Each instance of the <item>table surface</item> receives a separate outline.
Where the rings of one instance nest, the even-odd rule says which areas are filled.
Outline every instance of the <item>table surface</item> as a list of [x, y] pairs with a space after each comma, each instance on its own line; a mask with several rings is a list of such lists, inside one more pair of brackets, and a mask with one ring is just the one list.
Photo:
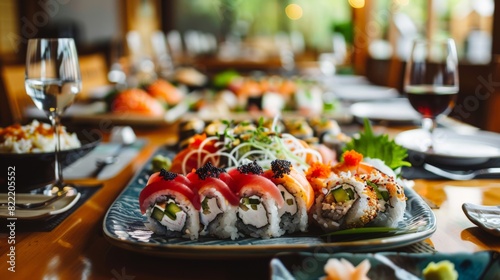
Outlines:
[[[176, 143], [177, 136], [176, 126], [166, 126], [158, 128], [136, 128], [137, 137], [147, 138], [147, 144], [134, 161], [116, 176], [103, 182], [103, 187], [51, 232], [15, 233], [15, 273], [7, 271], [9, 246], [5, 246], [9, 236], [5, 233], [0, 234], [0, 279], [124, 279], [251, 279], [269, 279], [269, 258], [256, 258], [249, 260], [230, 259], [226, 260], [190, 260], [143, 255], [113, 246], [104, 237], [102, 223], [107, 210], [135, 173], [140, 170], [153, 153], [162, 145]], [[430, 243], [437, 251], [447, 253], [493, 250], [500, 251], [500, 240], [482, 231], [468, 220], [461, 209], [462, 203], [467, 202], [488, 205], [500, 205], [500, 179], [482, 179], [465, 181], [431, 180], [415, 180], [414, 190], [422, 196], [438, 206], [434, 211], [437, 219], [437, 230], [426, 242]], [[391, 134], [397, 133], [402, 128], [392, 129], [376, 127], [377, 132], [383, 132]], [[91, 181], [80, 181], [90, 185]]]

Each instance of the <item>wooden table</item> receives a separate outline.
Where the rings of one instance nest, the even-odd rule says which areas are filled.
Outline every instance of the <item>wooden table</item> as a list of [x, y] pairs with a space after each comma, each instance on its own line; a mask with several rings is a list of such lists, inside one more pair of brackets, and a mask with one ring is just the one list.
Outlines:
[[[188, 260], [147, 256], [121, 249], [110, 245], [103, 235], [102, 224], [105, 213], [136, 171], [140, 169], [159, 146], [176, 142], [176, 127], [162, 127], [147, 129], [136, 129], [137, 136], [149, 139], [147, 145], [132, 163], [115, 177], [105, 181], [103, 187], [51, 232], [15, 233], [15, 273], [8, 271], [9, 246], [7, 246], [8, 235], [4, 233], [0, 234], [0, 279], [165, 279], [265, 279], [269, 277], [269, 258], [259, 258], [248, 260]], [[442, 180], [431, 181], [427, 180], [415, 180], [414, 190], [440, 207], [434, 211], [437, 219], [437, 231], [426, 241], [433, 245], [437, 251], [450, 253], [457, 252], [474, 252], [484, 250], [500, 250], [500, 239], [491, 236], [479, 229], [466, 218], [461, 209], [462, 202], [469, 202], [488, 205], [500, 204], [500, 180], [481, 179], [461, 182]]]

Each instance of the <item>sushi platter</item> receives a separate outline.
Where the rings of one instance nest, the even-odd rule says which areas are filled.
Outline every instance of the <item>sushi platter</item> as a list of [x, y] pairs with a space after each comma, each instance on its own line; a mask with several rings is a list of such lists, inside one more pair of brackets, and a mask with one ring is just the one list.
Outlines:
[[[428, 205], [410, 188], [405, 187], [404, 192], [407, 198], [406, 206], [402, 220], [398, 224], [399, 233], [383, 235], [377, 234], [351, 240], [342, 239], [331, 236], [325, 236], [321, 230], [312, 227], [306, 232], [287, 234], [278, 237], [268, 238], [245, 237], [232, 240], [201, 236], [195, 240], [177, 237], [171, 238], [156, 234], [145, 226], [146, 218], [141, 212], [138, 198], [152, 172], [151, 160], [132, 179], [108, 210], [103, 223], [105, 237], [114, 245], [126, 249], [145, 254], [186, 258], [197, 258], [270, 256], [280, 252], [306, 251], [313, 252], [369, 252], [391, 249], [406, 246], [424, 240], [434, 233], [436, 229], [436, 219]], [[174, 159], [177, 151], [168, 147], [163, 147], [157, 151], [153, 157], [160, 155]]]

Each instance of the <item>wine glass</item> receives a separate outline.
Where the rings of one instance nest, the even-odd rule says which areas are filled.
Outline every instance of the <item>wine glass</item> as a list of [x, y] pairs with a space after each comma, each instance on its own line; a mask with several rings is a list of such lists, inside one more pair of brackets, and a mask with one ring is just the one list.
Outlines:
[[61, 147], [60, 134], [61, 129], [60, 124], [61, 116], [64, 112], [73, 102], [76, 95], [81, 91], [81, 77], [77, 53], [74, 40], [70, 38], [42, 38], [38, 39], [30, 39], [28, 43], [26, 63], [25, 82], [26, 91], [39, 109], [44, 111], [49, 118], [54, 130], [55, 143], [55, 181], [44, 190], [44, 194], [56, 194], [65, 189], [69, 193], [76, 192], [73, 186], [64, 182], [62, 172], [62, 167], [59, 159], [59, 155]]
[[428, 40], [418, 39], [414, 41], [410, 57], [407, 64], [404, 81], [404, 90], [411, 105], [414, 109], [422, 115], [422, 126], [429, 134], [428, 140], [423, 143], [423, 150], [430, 152], [434, 151], [435, 145], [433, 138], [433, 132], [436, 126], [436, 119], [439, 115], [447, 113], [453, 107], [459, 88], [458, 61], [456, 47], [453, 39], [435, 40]]

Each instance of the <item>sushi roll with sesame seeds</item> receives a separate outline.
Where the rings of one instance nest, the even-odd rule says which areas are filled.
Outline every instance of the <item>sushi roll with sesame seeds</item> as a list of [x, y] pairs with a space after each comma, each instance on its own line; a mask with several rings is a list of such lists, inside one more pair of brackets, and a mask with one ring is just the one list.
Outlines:
[[378, 200], [375, 191], [362, 180], [358, 175], [353, 175], [349, 172], [342, 172], [337, 176], [331, 177], [326, 183], [326, 187], [322, 188], [316, 198], [315, 204], [313, 208], [312, 216], [316, 223], [326, 232], [330, 232], [343, 229], [363, 227], [372, 221], [377, 217], [378, 209]]
[[385, 174], [376, 169], [368, 174], [361, 174], [360, 177], [367, 182], [367, 184], [373, 188], [378, 198], [379, 210], [377, 218], [371, 222], [372, 226], [396, 227], [403, 218], [406, 205], [406, 198], [403, 187], [397, 183], [394, 177]]
[[[344, 162], [332, 167], [333, 172], [348, 172], [353, 175], [357, 176], [369, 186], [377, 195], [379, 212], [376, 218], [369, 224], [372, 226], [396, 227], [398, 223], [402, 220], [406, 206], [406, 197], [404, 193], [404, 189], [396, 180], [394, 173], [390, 174], [380, 170], [388, 169], [390, 173], [390, 168], [382, 166], [379, 162], [377, 168], [374, 166], [363, 161], [363, 156], [355, 151], [347, 151], [344, 155]], [[377, 163], [378, 161], [371, 159], [370, 162]]]
[[141, 213], [147, 218], [146, 227], [155, 233], [161, 235], [168, 237], [182, 237], [194, 240], [198, 239], [199, 233], [199, 217], [198, 212], [201, 204], [197, 201], [195, 192], [190, 187], [190, 181], [185, 177], [181, 175], [163, 170], [159, 172], [152, 174], [149, 179], [145, 187], [141, 192], [139, 196], [139, 204]]
[[280, 228], [280, 219], [278, 209], [284, 207], [284, 200], [277, 186], [270, 180], [262, 175], [263, 170], [255, 161], [230, 170], [228, 172], [235, 181], [234, 190], [239, 199], [239, 206], [237, 212], [237, 217], [236, 226], [240, 232], [248, 236], [265, 238], [278, 237], [284, 234], [284, 230]]
[[265, 171], [263, 175], [275, 183], [282, 195], [285, 202], [284, 206], [278, 209], [278, 213], [280, 218], [280, 228], [284, 229], [287, 233], [291, 233], [300, 231], [303, 232], [307, 231], [308, 225], [308, 211], [311, 207], [314, 201], [314, 192], [312, 187], [303, 174], [296, 171], [292, 166], [290, 161], [277, 159], [271, 162], [271, 169]]

